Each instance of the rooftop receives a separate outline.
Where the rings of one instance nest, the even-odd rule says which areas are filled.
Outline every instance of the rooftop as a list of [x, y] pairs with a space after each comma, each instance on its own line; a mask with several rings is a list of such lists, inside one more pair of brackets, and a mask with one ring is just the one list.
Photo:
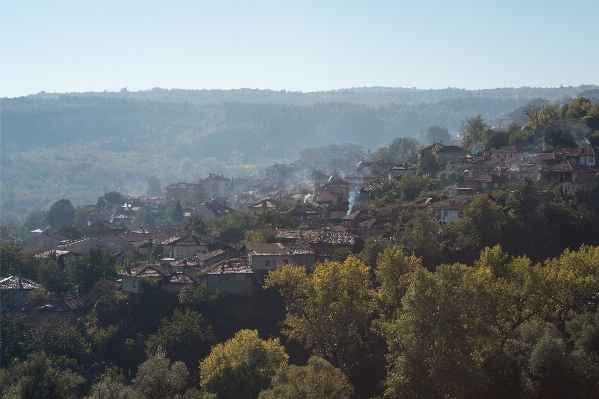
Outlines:
[[0, 290], [31, 290], [42, 287], [42, 285], [32, 280], [18, 276], [7, 276], [9, 277], [4, 277], [0, 279]]

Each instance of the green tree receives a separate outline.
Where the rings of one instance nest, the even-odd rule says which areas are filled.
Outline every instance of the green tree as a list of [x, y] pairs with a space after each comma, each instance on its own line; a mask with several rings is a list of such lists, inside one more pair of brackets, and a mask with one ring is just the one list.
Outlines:
[[379, 255], [384, 252], [389, 245], [389, 241], [388, 240], [375, 237], [370, 237], [365, 240], [364, 245], [361, 252], [356, 256], [361, 260], [369, 267], [374, 268], [377, 266], [377, 259]]
[[31, 351], [44, 351], [51, 355], [62, 356], [73, 359], [82, 359], [86, 352], [87, 345], [81, 333], [75, 326], [56, 317], [49, 316], [44, 318], [36, 324], [31, 333], [28, 346]]
[[76, 228], [73, 224], [67, 223], [62, 223], [57, 230], [57, 233], [61, 234], [65, 236], [74, 240], [78, 239], [83, 237], [83, 233]]
[[169, 216], [170, 216], [171, 220], [176, 223], [182, 222], [184, 219], [184, 212], [179, 200], [176, 204], [175, 206], [172, 210]]
[[468, 118], [461, 128], [462, 143], [468, 151], [474, 154], [481, 152], [485, 147], [489, 139], [490, 127], [485, 122], [481, 115], [477, 115], [476, 117]]
[[437, 161], [436, 156], [433, 152], [429, 151], [423, 151], [418, 161], [418, 169], [420, 173], [428, 175], [435, 175], [439, 169], [439, 166]]
[[277, 230], [271, 227], [262, 227], [251, 231], [247, 233], [247, 241], [250, 243], [273, 243], [278, 242]]
[[280, 366], [286, 363], [288, 358], [284, 348], [277, 339], [261, 340], [256, 330], [241, 330], [231, 339], [222, 344], [214, 346], [209, 356], [200, 363], [200, 385], [206, 391], [215, 395], [220, 399], [248, 399], [257, 398], [260, 392], [268, 387], [272, 377]]
[[191, 233], [203, 234], [207, 232], [208, 226], [204, 215], [195, 213], [190, 215], [190, 216], [185, 222], [183, 226], [183, 232], [186, 234], [193, 234]]
[[313, 354], [324, 358], [350, 375], [354, 366], [360, 363], [360, 358], [366, 349], [365, 334], [373, 314], [373, 292], [370, 280], [370, 268], [357, 258], [349, 257], [344, 263], [332, 262], [317, 265], [309, 277], [305, 268], [296, 266], [284, 266], [278, 270], [269, 272], [264, 284], [265, 288], [276, 287], [285, 300], [287, 305], [284, 334], [298, 341]]
[[512, 193], [508, 197], [506, 203], [507, 207], [517, 220], [522, 221], [529, 218], [534, 212], [538, 204], [536, 194], [538, 190], [537, 186], [533, 180], [529, 178], [526, 178], [520, 182]]
[[204, 358], [210, 351], [210, 349], [215, 340], [212, 328], [198, 312], [187, 309], [184, 312], [175, 310], [172, 320], [162, 319], [162, 326], [156, 333], [149, 336], [146, 342], [146, 354], [156, 353], [159, 348], [163, 349], [168, 357], [174, 360], [180, 360], [184, 362], [188, 368], [196, 367], [200, 360]]
[[115, 207], [119, 207], [127, 202], [127, 197], [116, 191], [113, 191], [106, 193], [101, 197], [99, 197], [96, 206], [101, 207], [108, 208]]
[[89, 220], [89, 218], [88, 214], [93, 208], [93, 206], [80, 206], [78, 205], [75, 210], [74, 216], [73, 223], [77, 228], [82, 228], [86, 227]]
[[420, 267], [414, 272], [410, 286], [402, 300], [402, 307], [397, 319], [387, 325], [386, 333], [389, 350], [388, 360], [389, 364], [385, 396], [392, 398], [423, 398], [478, 397], [484, 387], [484, 375], [481, 365], [481, 360], [486, 350], [496, 342], [493, 326], [493, 314], [492, 276], [488, 270], [476, 269], [462, 265], [443, 265], [433, 274]]
[[308, 361], [308, 365], [300, 366], [282, 364], [275, 375], [272, 380], [272, 387], [261, 392], [259, 398], [264, 399], [350, 399], [353, 393], [353, 388], [342, 371], [333, 367], [330, 363], [323, 359], [318, 357], [311, 357]]
[[406, 251], [420, 257], [424, 257], [430, 260], [436, 260], [440, 257], [442, 249], [437, 240], [439, 233], [439, 228], [438, 224], [432, 221], [427, 211], [423, 210], [417, 210], [413, 212], [412, 217], [405, 225], [405, 231], [398, 238], [398, 240]]
[[189, 373], [184, 363], [180, 361], [175, 362], [171, 364], [170, 360], [166, 357], [164, 352], [158, 351], [139, 366], [136, 376], [133, 380], [134, 398], [145, 399], [163, 399], [180, 398], [185, 386]]
[[447, 230], [452, 233], [457, 235], [457, 243], [460, 248], [469, 248], [491, 246], [497, 244], [501, 236], [502, 227], [506, 224], [506, 218], [502, 209], [486, 196], [479, 196], [463, 208], [462, 214], [459, 219], [450, 225]]
[[146, 195], [151, 198], [156, 197], [161, 197], [163, 196], [161, 183], [161, 179], [155, 175], [154, 175], [148, 178], [148, 180], [146, 190]]
[[108, 372], [103, 374], [97, 382], [93, 384], [88, 396], [84, 399], [134, 399], [132, 387], [128, 386], [124, 377], [120, 375]]
[[71, 203], [68, 199], [62, 199], [55, 202], [51, 207], [46, 216], [46, 220], [53, 229], [57, 229], [61, 225], [64, 223], [72, 224], [75, 212], [75, 209]]
[[441, 142], [446, 143], [450, 143], [451, 139], [447, 128], [438, 126], [434, 125], [436, 126], [431, 126], [426, 129], [426, 133], [425, 135], [427, 143]]
[[49, 357], [43, 352], [36, 352], [28, 355], [26, 360], [14, 362], [11, 366], [0, 370], [0, 385], [2, 389], [2, 398], [60, 399], [76, 399], [78, 395], [78, 389], [85, 381], [83, 377], [73, 371], [76, 363], [63, 357]]
[[31, 210], [27, 216], [23, 224], [24, 227], [29, 231], [37, 229], [43, 229], [47, 224], [46, 217], [46, 213], [41, 211]]
[[411, 153], [417, 149], [418, 141], [413, 138], [401, 137], [394, 139], [389, 145], [388, 147], [381, 147], [372, 155], [372, 160], [377, 161], [388, 161], [393, 163], [406, 162]]
[[117, 274], [116, 269], [116, 261], [112, 252], [109, 250], [104, 251], [101, 246], [96, 246], [87, 251], [80, 259], [71, 264], [73, 270], [71, 280], [75, 282], [77, 292], [81, 294], [85, 293], [94, 286], [95, 283], [102, 278], [116, 278]]
[[402, 250], [396, 247], [389, 246], [383, 252], [378, 255], [375, 272], [377, 286], [375, 295], [377, 306], [383, 320], [390, 320], [401, 308], [401, 301], [405, 294], [411, 282], [413, 273], [422, 267], [420, 259], [413, 255], [408, 255]]
[[21, 312], [10, 312], [8, 309], [3, 307], [0, 311], [0, 369], [6, 368], [13, 359], [23, 358], [27, 352], [27, 348], [30, 341], [30, 337], [31, 331], [34, 327], [29, 316]]

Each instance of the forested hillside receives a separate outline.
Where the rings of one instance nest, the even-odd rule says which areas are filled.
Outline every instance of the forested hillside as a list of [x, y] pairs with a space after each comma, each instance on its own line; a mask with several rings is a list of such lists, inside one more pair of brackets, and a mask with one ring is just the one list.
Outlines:
[[[375, 150], [397, 137], [414, 137], [419, 130], [434, 125], [446, 127], [451, 132], [456, 132], [467, 118], [480, 115], [492, 125], [499, 115], [506, 114], [540, 96], [554, 100], [574, 95], [596, 86], [582, 86], [573, 88], [538, 89], [530, 88], [469, 91], [460, 89], [422, 90], [374, 88], [312, 93], [291, 93], [260, 90], [204, 91], [155, 89], [137, 92], [72, 93], [67, 96], [43, 93], [33, 96], [0, 100], [2, 136], [1, 150], [2, 198], [1, 208], [7, 222], [19, 224], [23, 216], [33, 208], [46, 207], [57, 198], [68, 197], [76, 204], [93, 203], [99, 194], [113, 190], [136, 195], [142, 194], [148, 177], [155, 175], [167, 184], [173, 181], [194, 181], [209, 172], [236, 174], [262, 173], [263, 168], [275, 162], [295, 160], [302, 149], [346, 142], [357, 144], [368, 150]], [[230, 162], [236, 150], [238, 162]]]

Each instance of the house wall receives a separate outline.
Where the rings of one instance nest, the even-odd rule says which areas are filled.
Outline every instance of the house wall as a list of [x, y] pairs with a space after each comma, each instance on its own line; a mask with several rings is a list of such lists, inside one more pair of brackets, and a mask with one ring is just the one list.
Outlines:
[[38, 234], [38, 235], [26, 240], [22, 244], [22, 248], [24, 252], [29, 252], [35, 254], [39, 254], [53, 249], [57, 249], [61, 242], [57, 240], [44, 234]]
[[228, 293], [239, 295], [248, 295], [253, 292], [252, 275], [251, 273], [241, 273], [237, 274], [207, 274], [202, 277], [204, 285], [213, 290], [220, 289]]
[[337, 205], [337, 196], [326, 190], [323, 190], [318, 193], [316, 201], [319, 202], [331, 202], [333, 206]]
[[206, 245], [193, 246], [175, 245], [171, 245], [163, 244], [163, 254], [168, 255], [172, 253], [172, 257], [176, 259], [180, 259], [192, 256], [196, 253], [208, 250]]
[[139, 278], [130, 276], [122, 276], [122, 285], [121, 290], [124, 292], [137, 293], [141, 292], [139, 290]]
[[273, 270], [285, 263], [293, 263], [293, 257], [289, 255], [255, 255], [251, 254], [249, 258], [250, 263], [254, 272], [264, 272], [269, 270]]
[[440, 221], [441, 219], [446, 224], [450, 224], [458, 220], [461, 213], [461, 211], [453, 209], [446, 210], [442, 209], [440, 209], [439, 208], [437, 217]]

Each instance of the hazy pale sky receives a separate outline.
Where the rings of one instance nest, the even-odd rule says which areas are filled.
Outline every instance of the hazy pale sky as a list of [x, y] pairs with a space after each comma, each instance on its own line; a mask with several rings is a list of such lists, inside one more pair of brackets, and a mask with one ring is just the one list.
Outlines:
[[111, 91], [126, 87], [131, 91], [154, 88], [213, 89], [255, 88], [279, 90], [312, 91], [369, 86], [436, 88], [456, 87], [471, 89], [530, 86], [549, 87], [599, 83], [599, 0], [539, 1], [367, 1], [168, 1], [2, 1], [0, 5], [1, 43], [0, 96], [12, 97], [41, 92]]

